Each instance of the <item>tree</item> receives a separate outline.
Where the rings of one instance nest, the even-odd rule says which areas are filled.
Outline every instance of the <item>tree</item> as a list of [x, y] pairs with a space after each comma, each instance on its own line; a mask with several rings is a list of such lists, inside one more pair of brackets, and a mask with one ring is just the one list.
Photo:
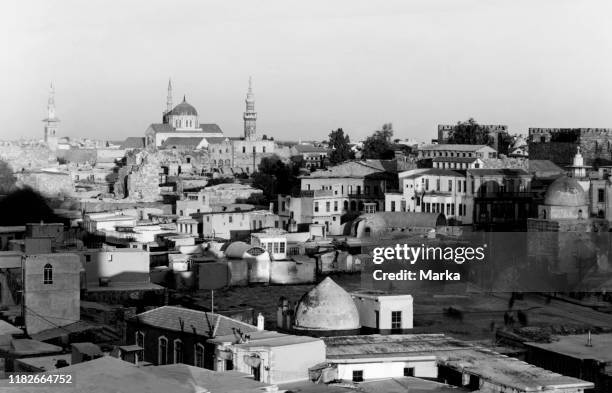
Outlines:
[[456, 126], [451, 131], [448, 138], [448, 143], [453, 144], [490, 145], [494, 142], [489, 133], [489, 132], [484, 126], [480, 125], [472, 118], [471, 118], [464, 122], [458, 122]]
[[393, 132], [392, 123], [387, 123], [382, 126], [382, 129], [376, 131], [364, 141], [363, 148], [362, 157], [366, 159], [391, 159], [395, 156], [392, 142]]
[[299, 167], [291, 163], [287, 166], [276, 154], [267, 157], [263, 157], [258, 167], [258, 171], [252, 175], [253, 183], [253, 187], [261, 189], [264, 195], [268, 201], [275, 201], [277, 194], [290, 194], [297, 189], [299, 189]]
[[329, 135], [329, 146], [331, 150], [329, 157], [329, 162], [334, 165], [341, 163], [354, 158], [354, 154], [351, 150], [350, 145], [350, 140], [349, 136], [344, 134], [343, 128], [339, 128], [335, 131], [331, 131]]

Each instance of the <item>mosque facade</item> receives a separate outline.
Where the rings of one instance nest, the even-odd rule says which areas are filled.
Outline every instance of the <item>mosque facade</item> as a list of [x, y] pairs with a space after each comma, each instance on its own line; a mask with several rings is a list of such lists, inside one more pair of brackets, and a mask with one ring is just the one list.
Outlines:
[[256, 126], [257, 116], [251, 78], [249, 84], [245, 102], [245, 111], [243, 115], [244, 127], [242, 136], [236, 137], [226, 136], [220, 127], [213, 123], [200, 123], [199, 113], [194, 106], [187, 102], [186, 96], [178, 105], [173, 106], [173, 95], [171, 82], [169, 82], [166, 104], [166, 108], [162, 114], [162, 122], [149, 125], [145, 132], [145, 147], [154, 150], [199, 150], [205, 153], [202, 162], [203, 170], [228, 174], [244, 173], [249, 174], [255, 171], [264, 157], [280, 153], [280, 149], [273, 140], [263, 139], [258, 135]]

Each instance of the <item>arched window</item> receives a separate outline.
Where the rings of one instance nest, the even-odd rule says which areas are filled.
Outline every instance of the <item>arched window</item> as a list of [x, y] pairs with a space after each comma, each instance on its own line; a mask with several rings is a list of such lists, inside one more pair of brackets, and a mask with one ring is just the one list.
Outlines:
[[168, 339], [164, 337], [160, 337], [158, 340], [158, 365], [163, 365], [167, 364], [168, 359], [167, 355]]
[[47, 264], [44, 266], [43, 275], [43, 283], [46, 284], [53, 284], [53, 268], [51, 264]]
[[140, 331], [137, 331], [135, 335], [135, 343], [136, 345], [141, 347], [144, 348], [144, 333]]
[[183, 361], [183, 344], [181, 340], [180, 339], [176, 339], [175, 341], [174, 339], [174, 363], [182, 363]]
[[203, 345], [198, 343], [195, 347], [194, 366], [204, 368], [204, 347]]

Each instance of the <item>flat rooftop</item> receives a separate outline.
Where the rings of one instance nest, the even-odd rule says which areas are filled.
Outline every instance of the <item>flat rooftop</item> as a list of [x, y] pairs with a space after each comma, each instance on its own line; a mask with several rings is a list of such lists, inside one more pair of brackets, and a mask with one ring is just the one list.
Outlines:
[[558, 340], [550, 343], [546, 343], [526, 342], [525, 345], [564, 355], [578, 359], [594, 359], [600, 362], [612, 362], [612, 334], [591, 334], [591, 346], [587, 346], [588, 334], [571, 335], [563, 336], [558, 336]]

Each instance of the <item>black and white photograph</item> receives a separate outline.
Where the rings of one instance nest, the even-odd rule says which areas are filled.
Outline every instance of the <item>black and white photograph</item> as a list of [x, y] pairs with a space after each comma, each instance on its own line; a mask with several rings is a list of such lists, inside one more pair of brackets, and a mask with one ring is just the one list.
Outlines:
[[123, 0], [4, 0], [0, 16], [0, 393], [612, 393], [612, 3], [608, 0]]

